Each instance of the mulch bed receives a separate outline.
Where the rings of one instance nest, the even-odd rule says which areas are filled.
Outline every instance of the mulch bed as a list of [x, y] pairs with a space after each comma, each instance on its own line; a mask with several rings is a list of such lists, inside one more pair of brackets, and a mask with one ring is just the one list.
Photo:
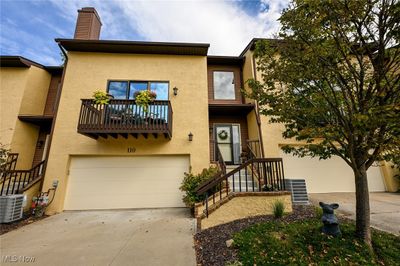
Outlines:
[[[228, 248], [226, 245], [226, 241], [233, 238], [234, 234], [254, 224], [275, 220], [272, 215], [263, 215], [265, 216], [260, 216], [236, 220], [232, 222], [207, 229], [202, 231], [194, 236], [197, 264], [205, 266], [212, 265], [224, 265], [228, 262], [232, 262], [237, 260], [237, 255], [234, 248]], [[313, 206], [299, 206], [293, 205], [293, 213], [284, 216], [280, 221], [291, 222], [304, 219], [313, 218], [315, 217], [315, 211]]]
[[29, 214], [24, 214], [22, 219], [11, 223], [1, 224], [0, 225], [0, 235], [4, 234], [11, 231], [32, 223], [43, 219], [49, 216], [45, 215], [41, 216], [43, 217], [36, 217], [32, 216]]

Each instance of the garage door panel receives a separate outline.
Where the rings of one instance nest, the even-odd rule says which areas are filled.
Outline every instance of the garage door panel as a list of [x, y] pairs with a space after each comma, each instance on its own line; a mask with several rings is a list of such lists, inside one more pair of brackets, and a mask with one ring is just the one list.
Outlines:
[[182, 197], [182, 193], [179, 188], [184, 172], [189, 170], [189, 158], [185, 156], [123, 157], [97, 157], [73, 157], [71, 160], [71, 165], [66, 198], [65, 203], [65, 209], [69, 210], [88, 209], [138, 208], [171, 207], [183, 207]]
[[[309, 193], [349, 192], [355, 192], [355, 187], [354, 174], [351, 168], [339, 157], [333, 157], [327, 160], [320, 160], [317, 158], [313, 158], [309, 157], [299, 158], [290, 154], [285, 154], [282, 152], [281, 154], [283, 161], [285, 173], [285, 178], [292, 179], [306, 179], [307, 189]], [[383, 178], [379, 167], [370, 167], [367, 173], [368, 177], [369, 191], [385, 191], [385, 187], [383, 182]]]
[[[157, 167], [169, 167], [174, 166], [187, 167], [187, 160], [177, 160], [177, 156], [148, 156], [136, 157], [133, 161], [131, 156], [81, 156], [73, 159], [73, 169], [83, 169], [88, 168], [90, 169], [94, 167], [99, 168], [144, 168], [149, 165], [157, 165]], [[179, 157], [183, 158], [186, 156], [181, 156]], [[150, 157], [152, 159], [149, 161]]]

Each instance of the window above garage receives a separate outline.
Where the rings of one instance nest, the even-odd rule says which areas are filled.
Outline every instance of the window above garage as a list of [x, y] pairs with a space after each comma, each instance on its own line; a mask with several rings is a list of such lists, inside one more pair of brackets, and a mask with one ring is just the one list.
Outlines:
[[150, 90], [155, 92], [157, 96], [156, 100], [168, 100], [169, 96], [169, 82], [163, 81], [128, 81], [112, 80], [108, 82], [107, 92], [112, 95], [116, 99], [134, 99], [135, 92], [140, 91], [146, 90]]

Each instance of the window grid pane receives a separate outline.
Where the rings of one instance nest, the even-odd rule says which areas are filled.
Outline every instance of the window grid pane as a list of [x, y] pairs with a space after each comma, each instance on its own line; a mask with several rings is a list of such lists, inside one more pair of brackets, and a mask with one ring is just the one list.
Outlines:
[[110, 81], [109, 84], [108, 93], [112, 95], [114, 98], [115, 99], [126, 99], [127, 95], [128, 86], [128, 82], [126, 81]]
[[135, 98], [134, 96], [135, 92], [140, 91], [147, 90], [148, 84], [147, 82], [130, 82], [130, 86], [129, 99], [133, 99]]
[[166, 82], [151, 82], [150, 85], [150, 90], [155, 92], [157, 96], [156, 100], [168, 100], [168, 98], [169, 84]]

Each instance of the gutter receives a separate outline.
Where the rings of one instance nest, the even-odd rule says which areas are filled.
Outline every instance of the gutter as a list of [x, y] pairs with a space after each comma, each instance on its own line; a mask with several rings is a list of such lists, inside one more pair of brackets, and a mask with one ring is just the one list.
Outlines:
[[[258, 126], [258, 130], [259, 138], [261, 149], [261, 154], [264, 159], [265, 157], [264, 146], [263, 142], [261, 126], [261, 121], [259, 111], [259, 106], [258, 101], [255, 101], [255, 108], [256, 118]], [[254, 53], [251, 58], [252, 61], [252, 65], [254, 78], [257, 82], [257, 76], [255, 58]]]
[[[49, 144], [48, 148], [46, 152], [46, 161], [44, 167], [44, 172], [45, 174], [43, 178], [43, 181], [41, 182], [39, 190], [42, 191], [43, 189], [44, 182], [46, 178], [47, 173], [46, 172], [50, 154], [54, 131], [58, 112], [59, 104], [60, 102], [63, 85], [66, 71], [67, 70], [68, 56], [63, 47], [58, 43], [58, 47], [59, 46], [61, 51], [65, 57], [65, 60], [63, 64], [63, 70], [60, 81], [59, 88], [57, 92], [54, 111], [53, 116], [53, 122], [52, 122], [50, 134], [49, 139]], [[52, 178], [55, 179], [60, 180], [56, 177]]]

